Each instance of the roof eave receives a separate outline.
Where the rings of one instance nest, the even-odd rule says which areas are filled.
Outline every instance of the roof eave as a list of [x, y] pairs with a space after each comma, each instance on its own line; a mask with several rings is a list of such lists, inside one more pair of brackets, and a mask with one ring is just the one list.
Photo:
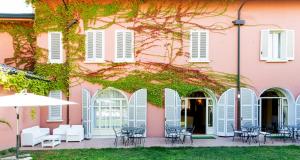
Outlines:
[[13, 13], [15, 14], [9, 13], [0, 13], [0, 19], [3, 20], [33, 20], [35, 18], [35, 14], [33, 13]]

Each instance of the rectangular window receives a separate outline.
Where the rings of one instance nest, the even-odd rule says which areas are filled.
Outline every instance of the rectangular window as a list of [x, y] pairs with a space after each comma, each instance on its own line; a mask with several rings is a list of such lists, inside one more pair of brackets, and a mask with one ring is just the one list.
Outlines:
[[49, 52], [48, 53], [48, 57], [49, 63], [63, 63], [63, 50], [62, 37], [62, 33], [60, 32], [48, 32], [48, 48]]
[[294, 58], [294, 31], [292, 30], [262, 30], [261, 33], [261, 48], [260, 59], [269, 62], [285, 62], [289, 60], [293, 60]]
[[88, 30], [90, 31], [86, 31], [86, 54], [85, 59], [86, 57], [86, 62], [99, 63], [104, 62], [104, 31], [96, 30]]
[[[62, 106], [60, 105], [56, 105], [54, 106], [49, 106], [48, 109], [48, 121], [62, 121]], [[50, 91], [49, 96], [49, 97], [58, 99], [62, 99], [62, 92], [60, 91]]]
[[190, 33], [190, 62], [209, 62], [208, 52], [209, 48], [209, 38], [208, 31], [198, 30], [192, 30]]
[[134, 32], [129, 30], [117, 30], [115, 34], [115, 41], [116, 39], [115, 48], [115, 62], [134, 62]]

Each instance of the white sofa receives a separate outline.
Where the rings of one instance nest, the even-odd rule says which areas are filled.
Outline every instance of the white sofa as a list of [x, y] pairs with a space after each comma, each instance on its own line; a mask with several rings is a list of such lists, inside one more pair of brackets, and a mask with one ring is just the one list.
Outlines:
[[70, 129], [67, 130], [66, 135], [66, 142], [75, 141], [81, 142], [84, 138], [84, 129], [82, 125], [72, 125]]
[[67, 130], [68, 130], [72, 127], [69, 125], [59, 125], [59, 127], [54, 129], [53, 131], [53, 135], [57, 135], [61, 136], [61, 140], [64, 141], [66, 141]]
[[34, 126], [34, 127], [23, 129], [21, 135], [21, 146], [32, 146], [32, 147], [37, 144], [41, 143], [43, 137], [50, 134], [49, 128], [41, 128], [38, 126]]

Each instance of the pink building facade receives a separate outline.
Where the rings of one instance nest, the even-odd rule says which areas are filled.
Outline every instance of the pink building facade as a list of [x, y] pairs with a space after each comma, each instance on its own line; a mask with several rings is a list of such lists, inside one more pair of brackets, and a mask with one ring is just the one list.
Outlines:
[[[300, 13], [300, 2], [294, 1], [253, 1], [246, 4], [242, 12], [242, 19], [246, 20], [246, 25], [241, 27], [241, 74], [246, 85], [241, 91], [241, 125], [249, 124], [256, 125], [276, 131], [279, 127], [286, 125], [300, 125], [300, 101], [298, 97], [300, 93], [300, 78], [297, 74], [300, 64], [298, 41], [300, 37], [300, 24], [295, 20]], [[113, 137], [113, 127], [119, 128], [123, 125], [136, 126], [146, 126], [146, 137], [163, 137], [165, 125], [180, 125], [186, 127], [195, 127], [195, 134], [209, 134], [221, 136], [232, 136], [232, 127], [237, 124], [236, 99], [236, 89], [232, 88], [220, 94], [215, 93], [209, 88], [192, 93], [188, 96], [179, 95], [177, 91], [169, 88], [164, 89], [163, 107], [155, 106], [147, 101], [147, 88], [141, 88], [135, 92], [129, 93], [113, 87], [104, 87], [100, 84], [93, 84], [81, 79], [77, 84], [69, 88], [69, 100], [79, 104], [69, 107], [69, 124], [83, 124], [85, 128], [85, 137], [90, 138]], [[235, 20], [239, 3], [231, 3], [222, 16], [213, 16], [205, 19], [195, 18], [191, 22], [207, 26], [218, 23], [225, 28], [220, 30], [215, 29], [187, 28], [186, 32], [189, 36], [183, 43], [182, 49], [187, 55], [177, 56], [172, 63], [176, 65], [187, 65], [192, 64], [200, 69], [209, 68], [214, 71], [230, 74], [236, 74], [237, 66], [237, 28], [231, 24]], [[150, 62], [169, 63], [170, 59], [166, 56], [167, 52], [164, 45], [164, 40], [152, 42], [155, 46], [144, 50], [144, 54], [137, 54], [137, 43], [141, 42], [143, 37], [130, 28], [133, 24], [113, 25], [105, 29], [95, 29], [85, 28], [80, 19], [78, 33], [85, 36], [85, 59], [77, 62], [77, 64], [92, 71], [99, 69], [104, 64], [125, 62], [133, 64], [140, 62]], [[61, 30], [38, 34], [37, 39], [37, 46], [45, 50], [43, 54], [48, 56], [48, 63], [63, 63], [66, 58], [63, 47]], [[41, 127], [56, 128], [59, 124], [67, 124], [67, 106], [62, 106], [57, 113], [50, 114], [51, 108], [40, 108], [38, 119], [27, 123], [23, 126], [40, 125]], [[0, 39], [8, 44], [0, 44], [1, 54], [0, 59], [3, 63], [3, 57], [10, 57], [13, 52], [10, 42], [10, 37], [5, 33], [0, 33]], [[103, 25], [103, 18], [94, 23], [90, 23], [88, 27], [96, 28]], [[10, 135], [7, 127], [1, 126], [1, 131], [6, 127], [4, 135]], [[12, 113], [6, 119], [13, 123]], [[57, 98], [65, 96], [61, 92], [52, 91], [61, 95]], [[10, 142], [5, 143], [4, 147], [9, 146]], [[2, 119], [1, 109], [0, 114]]]

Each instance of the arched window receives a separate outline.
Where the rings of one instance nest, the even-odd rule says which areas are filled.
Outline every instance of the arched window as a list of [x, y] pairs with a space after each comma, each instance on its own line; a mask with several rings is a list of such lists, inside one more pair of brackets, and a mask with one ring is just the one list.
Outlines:
[[123, 124], [124, 125], [128, 125], [128, 99], [126, 95], [121, 91], [113, 88], [108, 88], [103, 90], [96, 93], [93, 98], [92, 105], [92, 123], [93, 121], [92, 127], [92, 131], [93, 135], [112, 135], [113, 133], [113, 128], [121, 128]]

